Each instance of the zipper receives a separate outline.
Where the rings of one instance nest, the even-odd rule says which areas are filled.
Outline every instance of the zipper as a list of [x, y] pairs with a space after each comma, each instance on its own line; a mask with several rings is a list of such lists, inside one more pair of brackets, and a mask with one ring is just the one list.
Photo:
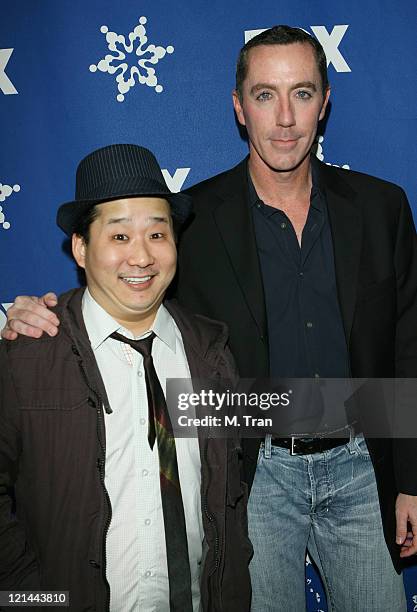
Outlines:
[[[103, 414], [103, 403], [101, 399], [100, 394], [91, 387], [86, 371], [84, 369], [81, 356], [76, 346], [73, 343], [72, 348], [73, 353], [78, 357], [78, 363], [85, 383], [90, 392], [96, 397], [97, 417], [97, 437], [102, 457], [97, 461], [99, 472], [100, 482], [102, 486], [107, 507], [107, 516], [104, 523], [102, 547], [103, 552], [102, 557], [102, 575], [106, 590], [106, 612], [110, 612], [110, 587], [106, 575], [107, 558], [106, 555], [106, 539], [112, 516], [111, 503], [104, 481], [105, 475], [104, 471], [106, 446], [105, 445], [105, 439], [103, 442], [101, 435], [101, 430], [104, 429]], [[91, 400], [91, 405], [93, 405], [94, 400]]]
[[103, 420], [102, 403], [99, 398], [99, 406], [97, 409], [97, 435], [100, 447], [102, 453], [102, 457], [99, 461], [99, 470], [100, 482], [102, 486], [106, 502], [108, 512], [104, 524], [103, 533], [102, 548], [103, 552], [102, 575], [106, 588], [106, 611], [110, 612], [110, 587], [106, 575], [107, 560], [106, 551], [106, 545], [107, 535], [111, 520], [112, 513], [110, 499], [104, 481], [105, 475], [104, 471], [105, 459], [105, 442], [104, 445], [100, 437], [101, 429], [101, 424], [104, 428]]
[[[207, 493], [205, 489], [203, 500], [203, 507], [205, 515], [215, 533], [215, 565], [214, 570], [210, 572], [211, 576], [218, 568], [220, 563], [220, 559], [219, 548], [220, 548], [218, 531], [215, 519], [213, 515], [209, 512], [208, 508], [207, 497]], [[206, 466], [207, 464], [207, 454], [208, 440], [206, 440], [204, 448], [204, 460]]]

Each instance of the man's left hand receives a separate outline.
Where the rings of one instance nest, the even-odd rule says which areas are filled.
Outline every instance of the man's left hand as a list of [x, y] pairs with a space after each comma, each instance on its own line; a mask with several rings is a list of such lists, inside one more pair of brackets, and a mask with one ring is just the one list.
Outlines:
[[399, 493], [396, 502], [396, 543], [401, 546], [400, 557], [404, 558], [417, 554], [417, 496], [410, 495]]

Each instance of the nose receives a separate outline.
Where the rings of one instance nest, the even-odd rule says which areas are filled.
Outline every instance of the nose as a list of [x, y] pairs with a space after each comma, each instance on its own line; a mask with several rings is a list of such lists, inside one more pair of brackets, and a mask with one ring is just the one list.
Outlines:
[[276, 108], [276, 125], [283, 127], [290, 127], [295, 125], [295, 114], [294, 110], [293, 105], [289, 97], [283, 96], [277, 101]]
[[141, 268], [145, 268], [150, 265], [153, 265], [155, 261], [148, 244], [143, 240], [137, 240], [132, 242], [129, 254], [127, 259], [127, 263], [131, 266], [137, 266]]

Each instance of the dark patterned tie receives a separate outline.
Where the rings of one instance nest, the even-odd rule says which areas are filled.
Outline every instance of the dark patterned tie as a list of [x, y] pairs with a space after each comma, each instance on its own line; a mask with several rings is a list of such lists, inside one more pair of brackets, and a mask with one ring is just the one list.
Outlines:
[[165, 532], [170, 600], [170, 612], [192, 612], [191, 578], [184, 511], [178, 469], [175, 440], [171, 422], [162, 388], [155, 369], [151, 353], [153, 340], [156, 336], [153, 332], [146, 338], [139, 340], [132, 340], [116, 332], [109, 337], [128, 344], [143, 356], [148, 402], [149, 419], [148, 438], [149, 444], [152, 450], [156, 437], [158, 449], [160, 474], [160, 484]]

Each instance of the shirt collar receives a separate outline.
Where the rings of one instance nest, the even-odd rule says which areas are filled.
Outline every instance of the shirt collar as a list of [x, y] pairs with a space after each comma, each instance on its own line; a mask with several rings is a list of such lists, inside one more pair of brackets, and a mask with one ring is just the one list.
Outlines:
[[[324, 200], [324, 196], [321, 183], [321, 176], [319, 162], [315, 155], [311, 154], [310, 158], [311, 160], [312, 183], [312, 187], [310, 199], [310, 202], [313, 207], [323, 212], [325, 211]], [[258, 203], [265, 204], [259, 197], [257, 193], [251, 177], [250, 175], [248, 161], [247, 162], [247, 178], [248, 186], [249, 204], [251, 208], [255, 207]], [[270, 212], [273, 214], [274, 210]]]
[[[82, 311], [85, 324], [93, 351], [97, 349], [112, 333], [116, 331], [130, 338], [134, 338], [133, 334], [114, 319], [111, 316], [105, 309], [96, 302], [87, 288], [84, 293], [82, 301]], [[151, 331], [175, 353], [176, 347], [175, 321], [162, 303], [158, 310], [155, 318], [150, 330], [138, 337], [141, 338], [147, 336]]]
[[249, 203], [251, 208], [256, 206], [259, 202], [262, 202], [257, 193], [255, 188], [249, 171], [249, 166], [247, 161], [247, 179], [248, 187]]

